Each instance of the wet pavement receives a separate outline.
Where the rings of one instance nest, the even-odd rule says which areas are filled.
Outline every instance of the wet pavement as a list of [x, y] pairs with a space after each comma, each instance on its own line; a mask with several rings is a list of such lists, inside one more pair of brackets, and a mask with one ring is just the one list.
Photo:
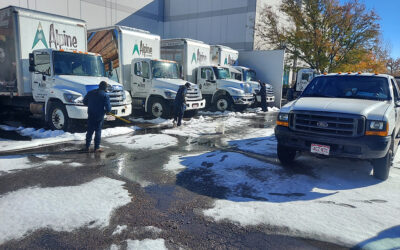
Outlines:
[[[253, 226], [244, 226], [228, 220], [216, 221], [210, 217], [204, 216], [203, 211], [213, 207], [215, 199], [227, 199], [231, 190], [217, 183], [212, 168], [214, 163], [206, 161], [200, 162], [202, 168], [169, 171], [164, 167], [169, 164], [173, 156], [189, 160], [192, 155], [202, 155], [206, 157], [214, 157], [213, 152], [221, 155], [220, 162], [224, 162], [230, 154], [239, 153], [262, 162], [277, 165], [280, 171], [290, 175], [292, 170], [281, 168], [274, 153], [262, 154], [243, 150], [231, 143], [232, 140], [248, 136], [256, 129], [274, 127], [276, 112], [271, 112], [240, 117], [247, 122], [246, 126], [226, 126], [224, 133], [212, 132], [193, 137], [189, 136], [169, 135], [177, 140], [175, 144], [157, 148], [134, 149], [103, 139], [102, 146], [106, 149], [103, 154], [81, 153], [82, 142], [71, 142], [0, 155], [5, 156], [25, 156], [33, 167], [0, 175], [0, 196], [30, 187], [48, 188], [77, 186], [104, 177], [124, 182], [123, 188], [128, 191], [131, 202], [119, 207], [113, 212], [108, 225], [103, 227], [81, 227], [71, 231], [55, 230], [50, 227], [37, 229], [19, 238], [9, 240], [0, 245], [1, 249], [66, 249], [77, 248], [108, 249], [113, 246], [123, 249], [127, 247], [127, 240], [164, 239], [167, 249], [341, 249], [341, 246], [321, 241], [290, 236], [288, 227], [264, 224]], [[127, 137], [150, 134], [159, 135], [166, 129], [171, 129], [170, 125], [135, 124], [142, 127]], [[261, 201], [266, 198], [253, 196], [244, 188], [240, 191], [241, 197]], [[247, 174], [263, 180], [256, 169], [250, 169]], [[12, 133], [7, 134], [3, 131], [0, 137], [8, 139], [25, 139], [13, 137]], [[124, 231], [115, 234], [116, 228], [124, 224]], [[312, 176], [312, 172], [304, 171], [300, 174]], [[219, 117], [215, 117], [211, 119], [226, 119]]]

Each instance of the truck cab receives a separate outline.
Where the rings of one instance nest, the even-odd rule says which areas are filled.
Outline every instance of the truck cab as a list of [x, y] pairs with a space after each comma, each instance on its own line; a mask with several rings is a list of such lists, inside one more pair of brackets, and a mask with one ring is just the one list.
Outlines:
[[[174, 100], [179, 87], [183, 85], [187, 82], [182, 79], [180, 66], [176, 62], [166, 60], [143, 58], [137, 58], [132, 60], [131, 69], [131, 91], [133, 94], [133, 99], [134, 105], [143, 106], [146, 111], [154, 117], [170, 117]], [[188, 88], [186, 96], [186, 112], [190, 116], [195, 114], [197, 110], [205, 107], [205, 101], [202, 97], [201, 92], [197, 85], [191, 83], [191, 86]]]
[[299, 98], [282, 107], [278, 116], [275, 132], [278, 143], [277, 152], [279, 160], [284, 164], [290, 164], [300, 152], [322, 157], [333, 157], [352, 158], [369, 160], [372, 164], [374, 177], [385, 181], [388, 177], [391, 165], [399, 144], [400, 116], [400, 97], [398, 85], [393, 77], [385, 74], [351, 73], [343, 74], [339, 73], [318, 76], [313, 79], [302, 93]]
[[310, 69], [304, 68], [306, 69], [302, 69], [298, 70], [296, 80], [296, 92], [297, 92], [301, 93], [307, 86], [313, 78], [317, 75], [317, 71], [314, 69]]
[[[249, 83], [252, 88], [253, 93], [255, 97], [255, 104], [256, 106], [260, 106], [261, 100], [260, 89], [260, 85], [258, 81], [257, 82], [256, 72], [252, 69], [246, 67], [240, 66], [234, 66], [232, 67], [240, 72], [239, 74], [233, 74], [235, 75], [235, 79], [241, 81], [248, 83]], [[267, 104], [270, 104], [275, 102], [275, 98], [273, 88], [271, 84], [266, 83], [266, 98]]]
[[217, 111], [222, 111], [233, 109], [231, 108], [242, 110], [253, 104], [254, 98], [250, 84], [239, 81], [231, 78], [231, 75], [228, 67], [216, 66], [201, 66], [196, 69], [196, 82], [203, 94], [209, 104], [215, 107]]
[[109, 80], [106, 76], [103, 62], [101, 55], [79, 51], [69, 51], [50, 49], [38, 49], [29, 54], [29, 70], [31, 73], [32, 96], [35, 102], [31, 104], [31, 110], [44, 113], [45, 119], [52, 129], [61, 129], [68, 130], [72, 125], [75, 120], [88, 119], [87, 108], [82, 102], [85, 95], [90, 91], [98, 88], [98, 84], [102, 81], [106, 81], [109, 85], [107, 93], [109, 94], [112, 108], [112, 113], [119, 116], [129, 116], [131, 113], [131, 99], [123, 89], [122, 85], [116, 82]]

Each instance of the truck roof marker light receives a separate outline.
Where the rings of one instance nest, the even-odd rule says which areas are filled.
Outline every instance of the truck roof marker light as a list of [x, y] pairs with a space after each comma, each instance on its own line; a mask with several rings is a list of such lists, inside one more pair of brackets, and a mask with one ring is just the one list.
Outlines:
[[77, 52], [81, 54], [82, 54], [82, 51]]
[[359, 71], [358, 74], [362, 74], [363, 73]]
[[322, 73], [325, 75], [327, 75], [327, 72]]
[[377, 75], [380, 73], [376, 72], [373, 74]]
[[90, 54], [88, 52], [84, 52], [84, 54]]
[[64, 52], [64, 49], [61, 49], [58, 51], [63, 52]]
[[73, 53], [77, 53], [77, 51], [75, 50], [73, 50]]
[[348, 74], [351, 74], [353, 72], [348, 72]]
[[341, 73], [343, 72], [338, 72], [339, 75], [343, 74]]

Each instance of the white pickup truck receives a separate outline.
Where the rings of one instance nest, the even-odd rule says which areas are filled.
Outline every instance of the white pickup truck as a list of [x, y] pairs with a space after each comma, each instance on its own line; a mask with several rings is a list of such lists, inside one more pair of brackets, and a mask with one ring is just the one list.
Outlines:
[[339, 157], [354, 158], [370, 160], [373, 166], [373, 176], [384, 181], [388, 178], [393, 158], [398, 148], [400, 123], [400, 98], [398, 85], [392, 76], [381, 74], [367, 74], [349, 73], [347, 74], [332, 74], [317, 76], [310, 82], [299, 98], [282, 107], [278, 116], [275, 132], [278, 143], [277, 152], [279, 160], [284, 164], [289, 164], [295, 159], [297, 152], [308, 152], [315, 155], [330, 157]]

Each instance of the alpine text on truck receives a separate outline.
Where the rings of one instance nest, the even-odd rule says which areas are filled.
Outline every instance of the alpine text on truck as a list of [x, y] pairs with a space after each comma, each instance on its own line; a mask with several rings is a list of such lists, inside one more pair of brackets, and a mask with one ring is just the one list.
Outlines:
[[122, 85], [106, 78], [103, 61], [100, 55], [87, 52], [86, 23], [80, 20], [11, 6], [0, 10], [0, 58], [1, 62], [0, 73], [0, 97], [1, 105], [22, 108], [28, 110], [32, 113], [45, 119], [52, 129], [58, 129], [69, 130], [77, 120], [87, 119], [87, 107], [83, 105], [82, 101], [87, 92], [97, 88], [101, 81], [106, 80], [109, 84], [109, 93], [113, 113], [119, 116], [127, 116], [131, 114], [131, 101], [124, 91]]
[[165, 39], [161, 41], [161, 58], [176, 61], [182, 65], [185, 79], [196, 83], [199, 87], [204, 97], [207, 101], [207, 105], [215, 107], [219, 111], [224, 111], [232, 108], [243, 109], [254, 103], [254, 98], [252, 94], [250, 85], [231, 78], [229, 68], [225, 66], [212, 65], [210, 61], [210, 46], [200, 41], [183, 38], [177, 38], [175, 39]]
[[[179, 65], [175, 61], [160, 60], [160, 36], [141, 30], [133, 28], [121, 26], [112, 26], [88, 31], [88, 37], [89, 51], [102, 54], [108, 70], [113, 72], [110, 77], [123, 84], [126, 89], [129, 90], [132, 97], [132, 105], [134, 109], [141, 109], [148, 113], [153, 117], [158, 117], [169, 118], [172, 112], [172, 105], [179, 87], [187, 82], [181, 79], [181, 71]], [[186, 115], [194, 115], [197, 110], [205, 107], [205, 100], [203, 100], [201, 92], [195, 84], [192, 84], [187, 93], [186, 98]]]

